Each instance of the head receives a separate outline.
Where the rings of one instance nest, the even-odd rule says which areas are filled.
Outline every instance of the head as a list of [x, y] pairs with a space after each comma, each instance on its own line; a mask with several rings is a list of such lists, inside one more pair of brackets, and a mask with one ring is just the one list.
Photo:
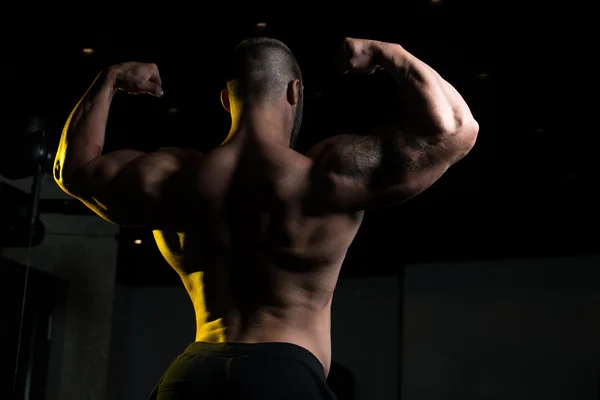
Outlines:
[[293, 54], [287, 46], [278, 40], [270, 38], [252, 38], [241, 43], [234, 49], [228, 66], [227, 81], [227, 86], [221, 93], [222, 104], [227, 111], [231, 113], [233, 122], [241, 117], [245, 109], [255, 106], [264, 106], [268, 109], [279, 110], [284, 118], [288, 118], [287, 125], [291, 127], [290, 138], [290, 146], [294, 147], [301, 125], [303, 113], [303, 89], [301, 72], [298, 63]]

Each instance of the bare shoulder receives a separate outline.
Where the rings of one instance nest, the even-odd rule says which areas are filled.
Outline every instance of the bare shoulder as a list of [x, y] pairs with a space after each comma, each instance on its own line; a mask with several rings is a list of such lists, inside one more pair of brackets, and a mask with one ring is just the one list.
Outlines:
[[234, 155], [231, 150], [223, 146], [216, 148], [204, 153], [194, 149], [175, 147], [168, 147], [159, 149], [157, 153], [162, 155], [162, 157], [176, 159], [182, 165], [186, 167], [190, 173], [193, 172], [196, 176], [209, 175], [223, 170], [226, 165], [230, 165]]
[[[316, 144], [305, 153], [301, 155], [307, 179], [306, 201], [312, 212], [319, 214], [346, 214], [354, 216], [360, 213], [361, 209], [350, 209], [342, 206], [343, 200], [339, 197], [344, 193], [340, 193], [338, 176], [354, 176], [359, 173], [358, 169], [363, 166], [367, 168], [378, 162], [379, 155], [377, 143], [370, 141], [371, 137], [349, 134], [345, 134], [328, 138]], [[353, 185], [347, 178], [343, 181]]]
[[170, 156], [174, 157], [183, 161], [196, 161], [202, 159], [204, 155], [202, 152], [193, 149], [177, 147], [166, 147], [158, 149], [157, 153], [166, 156]]

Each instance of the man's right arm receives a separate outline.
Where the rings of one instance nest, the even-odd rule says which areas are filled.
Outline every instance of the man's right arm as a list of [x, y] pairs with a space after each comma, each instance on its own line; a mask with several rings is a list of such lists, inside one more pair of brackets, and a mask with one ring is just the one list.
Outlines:
[[352, 212], [396, 204], [418, 195], [441, 177], [450, 166], [464, 157], [474, 145], [479, 127], [465, 102], [457, 91], [436, 72], [397, 44], [372, 42], [376, 63], [392, 74], [400, 88], [405, 118], [382, 125], [369, 136], [349, 135], [334, 136], [316, 145], [307, 155], [313, 159], [312, 176], [313, 181], [312, 196], [315, 201], [333, 212]]

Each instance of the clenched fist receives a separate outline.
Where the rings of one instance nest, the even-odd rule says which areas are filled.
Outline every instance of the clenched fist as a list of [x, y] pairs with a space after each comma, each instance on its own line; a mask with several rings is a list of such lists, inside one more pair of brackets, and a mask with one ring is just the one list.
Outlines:
[[379, 64], [379, 56], [382, 46], [386, 43], [372, 40], [351, 38], [345, 37], [342, 47], [338, 53], [338, 67], [342, 73], [346, 73], [350, 71], [361, 73], [371, 74], [378, 70], [383, 69]]
[[115, 87], [130, 94], [148, 94], [159, 97], [163, 95], [162, 84], [157, 65], [151, 63], [127, 62], [110, 67], [111, 71], [114, 75], [115, 79]]

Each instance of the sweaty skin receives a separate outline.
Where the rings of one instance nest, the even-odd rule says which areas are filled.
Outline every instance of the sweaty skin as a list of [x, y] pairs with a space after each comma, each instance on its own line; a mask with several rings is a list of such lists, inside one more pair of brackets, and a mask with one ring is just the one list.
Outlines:
[[196, 341], [219, 342], [288, 342], [306, 348], [320, 360], [327, 375], [331, 362], [330, 319], [332, 298], [343, 260], [361, 224], [365, 209], [400, 203], [421, 193], [473, 147], [479, 128], [463, 99], [449, 83], [398, 45], [347, 38], [345, 48], [350, 50], [349, 67], [355, 71], [368, 71], [383, 68], [393, 75], [402, 89], [404, 105], [412, 118], [383, 125], [370, 136], [338, 135], [319, 143], [305, 156], [288, 147], [299, 85], [289, 85], [287, 94], [266, 111], [259, 106], [247, 106], [243, 117], [236, 116], [235, 104], [231, 104], [232, 130], [223, 144], [205, 155], [190, 149], [168, 148], [149, 154], [128, 150], [101, 155], [110, 103], [117, 89], [162, 95], [156, 65], [136, 63], [120, 64], [101, 73], [75, 108], [65, 126], [55, 161], [55, 180], [64, 191], [77, 198], [104, 219], [125, 226], [142, 226], [151, 229], [162, 255], [179, 275], [194, 305], [196, 317]]

